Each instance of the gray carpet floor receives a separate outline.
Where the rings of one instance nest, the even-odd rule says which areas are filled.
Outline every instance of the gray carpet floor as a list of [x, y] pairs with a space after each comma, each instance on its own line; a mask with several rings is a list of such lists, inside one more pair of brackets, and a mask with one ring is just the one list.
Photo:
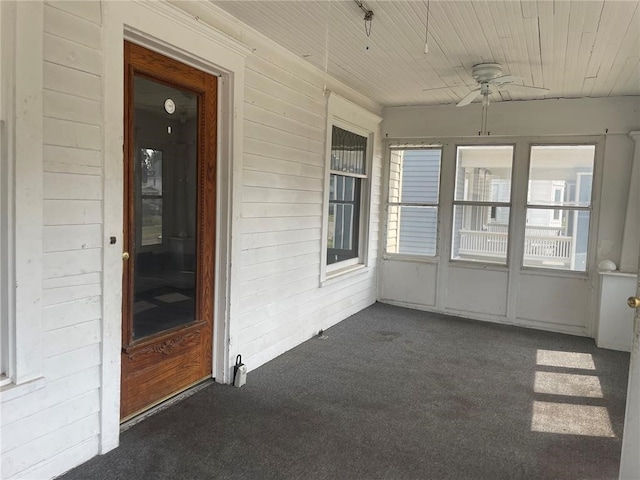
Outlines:
[[326, 331], [324, 339], [314, 338], [252, 372], [243, 388], [214, 384], [122, 432], [120, 447], [69, 472], [62, 479], [492, 479], [616, 479], [618, 474], [629, 359], [629, 354], [596, 348], [592, 339], [472, 321], [380, 304], [375, 304]]

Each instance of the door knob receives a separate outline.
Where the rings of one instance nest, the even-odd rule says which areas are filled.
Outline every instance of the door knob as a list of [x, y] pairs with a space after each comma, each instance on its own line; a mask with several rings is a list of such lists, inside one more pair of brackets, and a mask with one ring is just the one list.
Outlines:
[[123, 252], [122, 256], [123, 260], [128, 260], [130, 256], [128, 252]]
[[639, 308], [640, 306], [640, 298], [638, 297], [632, 296], [627, 299], [627, 303], [630, 308]]

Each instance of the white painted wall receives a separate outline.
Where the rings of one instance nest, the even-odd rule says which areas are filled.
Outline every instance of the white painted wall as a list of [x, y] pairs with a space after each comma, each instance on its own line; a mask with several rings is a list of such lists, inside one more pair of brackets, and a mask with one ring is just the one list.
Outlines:
[[[633, 153], [633, 142], [627, 135], [640, 124], [640, 97], [604, 99], [552, 100], [495, 103], [488, 110], [490, 138], [478, 138], [477, 132], [480, 121], [480, 106], [475, 104], [464, 108], [449, 106], [419, 107], [394, 107], [385, 109], [382, 131], [389, 144], [444, 143], [441, 200], [452, 196], [455, 148], [455, 143], [486, 142], [516, 143], [516, 166], [527, 161], [528, 140], [536, 142], [557, 141], [559, 137], [602, 140], [601, 179], [594, 182], [597, 194], [592, 221], [596, 222], [597, 231], [587, 275], [521, 269], [517, 258], [507, 267], [488, 267], [462, 265], [448, 261], [451, 224], [450, 200], [445, 200], [440, 209], [440, 258], [419, 261], [387, 255], [381, 261], [379, 300], [386, 302], [480, 319], [589, 336], [593, 335], [599, 296], [599, 283], [595, 268], [602, 259], [611, 259], [619, 266], [622, 254], [622, 242]], [[523, 218], [512, 218], [514, 236], [519, 236]], [[525, 199], [515, 193], [513, 211], [520, 210]], [[518, 171], [515, 181], [525, 185], [526, 166]], [[637, 255], [637, 245], [627, 242], [627, 248], [636, 250], [624, 255], [632, 257]]]
[[[223, 12], [210, 10], [202, 5], [177, 2], [181, 7], [253, 49], [246, 63], [244, 143], [242, 182], [241, 241], [240, 270], [236, 283], [236, 314], [230, 322], [230, 357], [240, 354], [250, 370], [259, 366], [374, 302], [376, 297], [382, 147], [380, 133], [376, 131], [371, 173], [371, 211], [369, 239], [369, 267], [353, 275], [332, 279], [320, 285], [320, 267], [323, 254], [322, 221], [327, 103], [323, 90], [325, 78], [322, 73]], [[329, 77], [326, 88], [376, 114], [381, 113], [381, 107]]]
[[[43, 137], [34, 147], [42, 151], [39, 169], [32, 167], [28, 178], [16, 176], [16, 191], [41, 179], [43, 188], [41, 201], [30, 205], [41, 213], [35, 217], [16, 214], [16, 228], [40, 228], [41, 234], [33, 239], [42, 246], [41, 269], [32, 273], [32, 281], [40, 281], [42, 293], [40, 301], [42, 348], [29, 354], [41, 360], [43, 381], [37, 389], [23, 390], [19, 384], [6, 386], [2, 396], [2, 478], [46, 478], [58, 474], [95, 454], [98, 448], [99, 418], [102, 241], [101, 210], [102, 189], [101, 84], [101, 9], [99, 3], [62, 2], [42, 5], [43, 28], [35, 22], [22, 28], [41, 29], [43, 50], [37, 50], [39, 58], [21, 58], [30, 75], [42, 75], [43, 88], [41, 92]], [[16, 165], [21, 164], [29, 151], [18, 149], [15, 158]], [[16, 311], [16, 325], [26, 321], [26, 312]], [[16, 258], [16, 271], [21, 272], [20, 258]], [[16, 354], [20, 355], [21, 345], [16, 341]]]
[[[18, 228], [39, 231], [34, 240], [43, 250], [35, 267], [16, 266], [21, 273], [36, 268], [30, 279], [43, 291], [34, 308], [43, 325], [35, 332], [43, 346], [33, 359], [43, 364], [35, 381], [2, 387], [2, 479], [50, 478], [118, 445], [121, 262], [119, 245], [109, 246], [108, 237], [115, 234], [121, 242], [122, 214], [122, 38], [126, 29], [130, 38], [154, 38], [157, 46], [207, 59], [215, 48], [238, 41], [253, 49], [245, 64], [231, 59], [221, 90], [222, 121], [234, 127], [227, 137], [223, 128], [220, 161], [232, 161], [221, 166], [220, 205], [226, 211], [220, 216], [232, 233], [218, 244], [231, 246], [219, 259], [219, 279], [230, 279], [227, 290], [217, 294], [216, 344], [224, 356], [215, 367], [218, 381], [225, 381], [230, 360], [240, 352], [250, 371], [370, 304], [376, 300], [382, 147], [380, 132], [376, 131], [372, 169], [367, 268], [320, 283], [320, 268], [324, 249], [321, 241], [327, 108], [323, 89], [325, 78], [320, 72], [208, 3], [176, 3], [179, 8], [191, 11], [191, 16], [172, 15], [164, 6], [83, 1], [40, 3], [43, 27], [33, 22], [27, 27], [42, 37], [43, 52], [21, 57], [21, 72], [42, 71], [43, 86], [38, 90], [43, 139], [30, 147], [43, 153], [31, 178], [42, 179], [41, 199], [23, 204], [41, 214], [33, 217], [17, 216]], [[379, 115], [381, 107], [329, 77], [326, 87], [354, 103]], [[18, 311], [16, 325], [31, 325]], [[159, 23], [149, 26], [151, 7]], [[17, 191], [29, 180], [17, 178]], [[21, 161], [23, 150], [17, 150], [16, 163]], [[176, 28], [162, 28], [163, 22], [170, 22]], [[204, 39], [218, 39], [214, 47]], [[232, 58], [219, 51], [216, 58]], [[219, 32], [232, 36], [227, 43]]]

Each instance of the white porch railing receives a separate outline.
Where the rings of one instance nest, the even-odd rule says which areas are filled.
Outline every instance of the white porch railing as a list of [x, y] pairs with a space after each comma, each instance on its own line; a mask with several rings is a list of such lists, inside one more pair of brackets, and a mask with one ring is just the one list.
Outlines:
[[[507, 252], [508, 233], [482, 231], [460, 230], [460, 243], [458, 251], [459, 256], [480, 257], [505, 257]], [[540, 261], [549, 260], [569, 262], [572, 248], [572, 237], [562, 236], [542, 236], [537, 232], [531, 235], [527, 227], [524, 252], [525, 260], [536, 260]]]
[[[557, 226], [526, 226], [526, 235], [530, 237], [533, 236], [540, 236], [544, 237], [549, 236], [560, 236], [564, 228]], [[487, 226], [487, 231], [494, 233], [508, 233], [508, 225], [499, 223], [488, 223]]]

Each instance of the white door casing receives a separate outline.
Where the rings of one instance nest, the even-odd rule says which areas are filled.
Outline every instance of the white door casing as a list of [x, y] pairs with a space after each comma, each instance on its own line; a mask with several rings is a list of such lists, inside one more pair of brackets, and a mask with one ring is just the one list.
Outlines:
[[[628, 381], [626, 409], [621, 457], [620, 472], [619, 476], [620, 480], [634, 480], [640, 478], [640, 308], [636, 308], [633, 332], [633, 341], [630, 359], [629, 377]], [[633, 198], [634, 189], [640, 188], [640, 131], [630, 132], [629, 136], [635, 141], [634, 156], [632, 170], [632, 176], [630, 188], [630, 199]], [[627, 208], [633, 211], [627, 213], [627, 223], [629, 223], [630, 214], [635, 214], [635, 218], [639, 218], [636, 228], [640, 225], [640, 205], [629, 202]], [[640, 274], [635, 296], [640, 297]], [[640, 272], [640, 257], [638, 261], [639, 274]]]

